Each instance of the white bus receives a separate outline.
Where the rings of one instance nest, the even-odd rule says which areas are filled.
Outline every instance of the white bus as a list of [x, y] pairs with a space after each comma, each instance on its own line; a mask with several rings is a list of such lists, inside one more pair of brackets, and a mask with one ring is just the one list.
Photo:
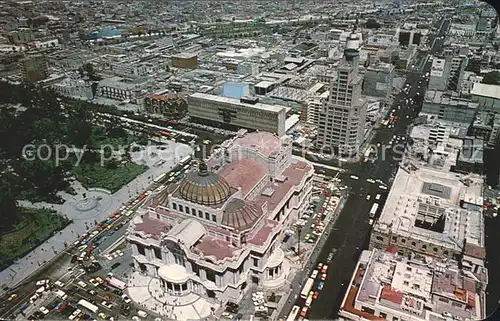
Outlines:
[[108, 284], [118, 289], [123, 291], [126, 287], [128, 285], [124, 282], [116, 278], [112, 277], [108, 277], [106, 280]]
[[307, 299], [312, 288], [315, 280], [311, 278], [309, 278], [306, 282], [301, 292], [301, 298], [306, 299]]
[[190, 155], [188, 156], [187, 156], [180, 160], [180, 165], [183, 166], [187, 165], [191, 159], [193, 157]]
[[90, 311], [94, 313], [96, 313], [100, 310], [99, 309], [98, 307], [83, 299], [81, 299], [77, 304], [82, 307], [85, 308]]
[[157, 183], [164, 179], [166, 175], [166, 173], [164, 173], [162, 174], [156, 178], [154, 179], [154, 183]]
[[294, 305], [291, 310], [291, 311], [286, 320], [287, 321], [293, 321], [298, 318], [297, 317], [300, 311], [300, 307], [296, 305]]
[[370, 211], [370, 218], [373, 218], [375, 215], [378, 209], [379, 204], [378, 203], [374, 203]]
[[312, 291], [310, 291], [309, 295], [306, 300], [305, 302], [305, 306], [309, 308], [311, 306], [313, 299], [314, 292]]

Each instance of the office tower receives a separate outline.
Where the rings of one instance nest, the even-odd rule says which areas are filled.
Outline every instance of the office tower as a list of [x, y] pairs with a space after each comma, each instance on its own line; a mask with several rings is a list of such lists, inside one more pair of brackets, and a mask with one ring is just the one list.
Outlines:
[[359, 72], [359, 39], [355, 28], [353, 32], [347, 39], [343, 59], [338, 69], [337, 77], [332, 79], [330, 83], [330, 95], [324, 104], [319, 116], [318, 123], [318, 134], [316, 143], [316, 147], [324, 152], [334, 153], [343, 156], [353, 156], [358, 154], [358, 150], [363, 140], [366, 115], [366, 103], [361, 97], [362, 83], [363, 79]]

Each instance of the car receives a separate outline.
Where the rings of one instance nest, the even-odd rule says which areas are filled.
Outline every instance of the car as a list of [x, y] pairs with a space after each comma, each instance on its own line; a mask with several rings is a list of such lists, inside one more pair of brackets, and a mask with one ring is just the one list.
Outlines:
[[387, 187], [383, 185], [379, 185], [379, 188], [383, 190], [387, 190], [388, 188]]
[[95, 287], [97, 287], [100, 283], [93, 278], [94, 279], [90, 279], [89, 282], [91, 284]]
[[90, 289], [87, 291], [90, 295], [95, 296], [97, 295], [97, 292], [94, 290]]
[[317, 290], [320, 291], [324, 288], [325, 283], [326, 282], [322, 281], [318, 283]]
[[370, 178], [369, 177], [366, 181], [373, 184], [374, 182], [375, 184], [375, 180], [374, 180]]
[[7, 301], [11, 301], [15, 300], [18, 296], [19, 295], [14, 293], [12, 294], [8, 297]]
[[359, 177], [355, 175], [351, 175], [350, 178], [355, 180], [359, 180]]
[[319, 263], [317, 269], [320, 270], [322, 269], [323, 265], [323, 263]]
[[321, 273], [327, 273], [328, 267], [326, 264], [324, 265], [323, 266], [321, 270]]
[[96, 277], [95, 279], [99, 284], [103, 284], [105, 281], [100, 277]]
[[325, 281], [327, 278], [327, 274], [325, 273], [324, 272], [321, 276], [321, 281]]
[[86, 288], [87, 286], [87, 284], [85, 282], [81, 281], [80, 281], [76, 284], [83, 288]]
[[54, 282], [54, 286], [55, 284], [56, 286], [61, 288], [64, 287], [65, 283], [62, 282], [58, 280]]
[[131, 299], [125, 294], [121, 296], [121, 297], [124, 302], [128, 304], [129, 303], [131, 303]]
[[312, 298], [314, 299], [314, 300], [318, 298], [319, 294], [319, 291], [315, 291]]
[[304, 238], [305, 241], [306, 239], [306, 241], [310, 239], [311, 235], [310, 234], [306, 234]]
[[308, 239], [307, 240], [308, 243], [312, 243], [316, 242], [316, 239], [313, 237], [311, 237]]
[[50, 312], [47, 308], [42, 306], [43, 307], [40, 307], [39, 311], [43, 313], [45, 315], [46, 315]]
[[381, 196], [380, 194], [377, 194], [375, 198], [376, 200], [380, 200]]
[[109, 303], [111, 302], [106, 301], [102, 301], [101, 304], [103, 306], [111, 310], [113, 308], [113, 304]]
[[367, 195], [366, 198], [366, 200], [370, 200], [371, 199], [371, 195]]
[[300, 314], [300, 316], [305, 318], [307, 314], [308, 310], [308, 307], [306, 306], [304, 306], [301, 311]]
[[50, 280], [48, 279], [43, 279], [45, 280], [40, 280], [36, 282], [36, 286], [43, 286], [47, 284], [49, 284]]

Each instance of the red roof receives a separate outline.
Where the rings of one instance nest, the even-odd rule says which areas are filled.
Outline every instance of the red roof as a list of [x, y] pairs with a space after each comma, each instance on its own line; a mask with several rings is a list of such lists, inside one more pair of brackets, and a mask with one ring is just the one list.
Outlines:
[[381, 293], [381, 299], [383, 299], [397, 304], [401, 304], [403, 300], [403, 292], [393, 289], [389, 286], [384, 286]]

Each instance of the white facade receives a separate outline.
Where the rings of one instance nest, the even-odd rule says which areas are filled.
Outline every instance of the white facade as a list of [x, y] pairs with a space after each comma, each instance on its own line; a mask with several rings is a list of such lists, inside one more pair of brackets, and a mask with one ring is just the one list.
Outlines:
[[200, 93], [196, 93], [188, 96], [188, 113], [192, 120], [206, 121], [239, 127], [262, 130], [275, 133], [281, 136], [285, 135], [286, 107], [279, 105], [270, 105], [257, 102], [252, 104], [243, 102], [239, 99], [232, 98]]
[[281, 249], [281, 233], [307, 209], [311, 196], [313, 168], [310, 164], [294, 159], [291, 154], [291, 139], [281, 138], [266, 132], [247, 133], [243, 131], [236, 137], [224, 143], [221, 150], [208, 159], [205, 168], [190, 173], [186, 178], [167, 189], [153, 195], [139, 212], [130, 227], [127, 239], [132, 246], [135, 269], [160, 280], [163, 291], [171, 296], [197, 295], [215, 303], [237, 302], [245, 295], [250, 283], [265, 287], [273, 287], [283, 285], [290, 270], [290, 265]]

